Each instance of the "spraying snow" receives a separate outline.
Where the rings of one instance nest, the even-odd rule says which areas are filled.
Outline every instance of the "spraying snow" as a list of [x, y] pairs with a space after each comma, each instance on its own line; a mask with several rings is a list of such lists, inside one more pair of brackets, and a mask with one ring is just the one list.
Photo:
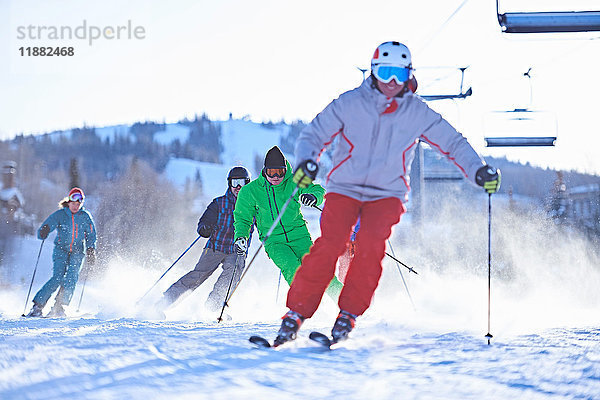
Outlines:
[[[396, 256], [419, 272], [419, 276], [401, 269], [417, 310], [413, 309], [394, 261], [384, 259], [384, 273], [370, 309], [359, 319], [350, 339], [328, 353], [307, 339], [311, 330], [329, 333], [338, 308], [326, 295], [316, 315], [302, 326], [299, 339], [274, 350], [254, 350], [247, 337], [257, 334], [273, 339], [285, 310], [287, 285], [283, 279], [278, 290], [278, 270], [263, 252], [259, 255], [225, 310], [233, 319], [217, 324], [217, 314], [208, 312], [203, 305], [218, 273], [166, 312], [167, 320], [152, 320], [152, 305], [168, 286], [193, 267], [205, 242], [201, 240], [159, 283], [137, 308], [135, 303], [165, 270], [144, 267], [128, 260], [112, 259], [104, 275], [88, 280], [80, 312], [84, 318], [65, 320], [20, 318], [35, 251], [24, 252], [19, 258], [28, 267], [25, 283], [0, 293], [1, 328], [0, 355], [0, 397], [4, 399], [101, 398], [207, 398], [214, 399], [286, 397], [295, 398], [486, 398], [596, 398], [600, 392], [600, 294], [600, 259], [596, 248], [586, 239], [557, 226], [533, 212], [511, 208], [501, 200], [494, 203], [493, 221], [491, 322], [492, 344], [488, 346], [484, 337], [487, 326], [487, 211], [484, 202], [467, 213], [459, 202], [449, 201], [424, 221], [423, 229], [417, 234], [408, 218], [396, 227], [392, 241]], [[34, 291], [49, 273], [49, 254], [44, 251]], [[314, 238], [318, 233], [318, 212], [309, 209], [306, 214]], [[75, 314], [81, 283], [67, 312]], [[255, 237], [249, 254], [259, 246]], [[164, 259], [164, 269], [173, 261]]]

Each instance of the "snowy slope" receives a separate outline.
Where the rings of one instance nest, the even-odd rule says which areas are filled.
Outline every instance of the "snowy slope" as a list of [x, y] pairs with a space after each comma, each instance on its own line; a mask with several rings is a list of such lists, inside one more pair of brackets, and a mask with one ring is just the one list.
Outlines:
[[486, 345], [479, 336], [464, 332], [410, 334], [402, 325], [392, 324], [385, 327], [394, 335], [382, 335], [380, 326], [367, 327], [351, 341], [330, 352], [320, 349], [303, 337], [293, 344], [273, 351], [254, 349], [245, 339], [252, 334], [272, 335], [276, 324], [155, 322], [120, 319], [108, 321], [83, 319], [71, 321], [39, 320], [26, 322], [11, 319], [1, 321], [2, 339], [0, 346], [4, 368], [0, 381], [0, 396], [4, 399], [201, 399], [337, 399], [535, 399], [570, 398], [595, 399], [600, 392], [600, 368], [599, 329], [556, 329], [498, 340], [491, 346]]
[[[230, 120], [219, 122], [222, 130], [222, 141], [224, 150], [220, 157], [224, 165], [242, 165], [246, 167], [255, 174], [259, 172], [255, 168], [255, 162], [256, 156], [262, 162], [268, 149], [275, 145], [279, 145], [279, 140], [282, 135], [286, 134], [290, 127], [277, 125], [271, 128], [262, 125], [251, 121], [241, 120]], [[291, 154], [286, 156], [291, 159]]]
[[164, 145], [168, 145], [177, 140], [178, 140], [182, 143], [186, 142], [189, 138], [189, 128], [183, 125], [177, 124], [167, 124], [164, 131], [160, 131], [155, 133], [153, 137], [154, 141]]
[[[268, 127], [251, 121], [241, 120], [228, 120], [215, 122], [221, 127], [222, 133], [221, 139], [224, 150], [221, 156], [222, 164], [217, 164], [177, 158], [170, 159], [165, 169], [165, 177], [183, 191], [186, 181], [193, 182], [199, 173], [202, 184], [202, 197], [207, 201], [224, 193], [227, 188], [226, 179], [228, 171], [234, 166], [241, 165], [247, 168], [251, 173], [253, 180], [260, 172], [256, 167], [257, 159], [261, 166], [266, 152], [272, 147], [279, 144], [280, 136], [287, 134], [288, 126], [279, 125]], [[186, 127], [167, 125], [167, 130], [155, 134], [155, 139], [165, 143], [178, 139], [182, 141], [187, 140], [188, 131]], [[293, 156], [288, 154], [285, 156], [293, 162]]]
[[223, 195], [227, 189], [227, 174], [231, 167], [228, 165], [203, 162], [186, 159], [172, 158], [166, 165], [164, 174], [168, 180], [181, 190], [185, 188], [186, 182], [193, 183], [199, 173], [202, 186], [202, 194], [205, 199], [211, 199], [215, 197]]

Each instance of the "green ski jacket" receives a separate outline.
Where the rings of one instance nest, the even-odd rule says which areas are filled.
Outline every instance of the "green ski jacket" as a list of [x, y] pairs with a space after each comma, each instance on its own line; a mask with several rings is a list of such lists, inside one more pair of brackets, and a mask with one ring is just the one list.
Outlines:
[[[235, 239], [242, 237], [248, 238], [250, 234], [250, 229], [256, 216], [256, 224], [261, 242], [275, 220], [279, 212], [296, 187], [292, 177], [291, 165], [286, 160], [287, 170], [284, 180], [278, 185], [274, 186], [270, 184], [262, 174], [256, 179], [243, 187], [239, 192], [234, 212], [234, 219]], [[317, 199], [317, 206], [323, 203], [325, 189], [319, 184], [312, 184], [305, 188], [298, 191], [286, 209], [282, 218], [268, 239], [268, 243], [289, 243], [306, 236], [310, 237], [305, 221], [300, 209], [299, 196], [304, 193], [313, 194]]]

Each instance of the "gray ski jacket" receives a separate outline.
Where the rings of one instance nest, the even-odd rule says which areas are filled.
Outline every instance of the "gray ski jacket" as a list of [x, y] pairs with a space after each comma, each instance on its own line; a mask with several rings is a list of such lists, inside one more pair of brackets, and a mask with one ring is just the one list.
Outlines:
[[300, 134], [296, 144], [295, 157], [297, 164], [308, 159], [318, 161], [321, 153], [336, 137], [341, 136], [332, 155], [333, 166], [326, 179], [326, 191], [345, 195], [361, 201], [371, 201], [395, 196], [405, 203], [409, 190], [409, 174], [417, 144], [421, 139], [442, 153], [457, 166], [468, 179], [475, 183], [475, 173], [484, 163], [464, 137], [436, 112], [431, 109], [422, 99], [410, 92], [401, 97], [388, 98], [372, 86], [372, 77], [368, 77], [359, 87], [344, 93], [337, 99], [333, 101], [306, 126]]

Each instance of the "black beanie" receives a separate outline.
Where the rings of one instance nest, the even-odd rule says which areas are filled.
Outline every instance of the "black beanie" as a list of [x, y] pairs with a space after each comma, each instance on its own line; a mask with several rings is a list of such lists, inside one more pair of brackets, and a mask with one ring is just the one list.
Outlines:
[[286, 168], [286, 164], [284, 156], [281, 151], [276, 145], [267, 152], [264, 163], [265, 168]]

